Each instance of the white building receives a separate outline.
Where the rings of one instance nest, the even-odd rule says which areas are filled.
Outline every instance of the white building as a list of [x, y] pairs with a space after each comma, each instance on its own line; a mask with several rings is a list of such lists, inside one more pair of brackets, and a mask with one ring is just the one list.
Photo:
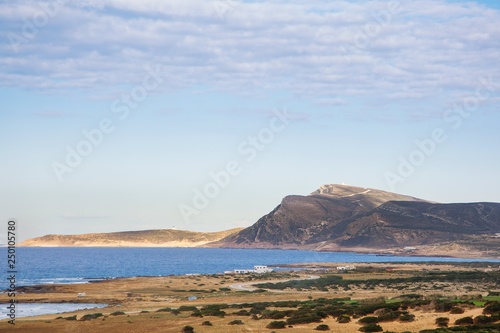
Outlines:
[[254, 273], [261, 274], [271, 272], [274, 270], [272, 268], [268, 268], [268, 266], [262, 265], [256, 265], [253, 270], [251, 269], [236, 269], [233, 271], [226, 271], [223, 273], [228, 274], [245, 274]]
[[254, 266], [254, 272], [259, 273], [265, 273], [272, 272], [273, 270], [272, 268], [268, 268], [268, 266], [260, 265], [256, 265], [258, 266]]
[[353, 270], [357, 268], [354, 266], [338, 266], [335, 268], [339, 271], [342, 271]]

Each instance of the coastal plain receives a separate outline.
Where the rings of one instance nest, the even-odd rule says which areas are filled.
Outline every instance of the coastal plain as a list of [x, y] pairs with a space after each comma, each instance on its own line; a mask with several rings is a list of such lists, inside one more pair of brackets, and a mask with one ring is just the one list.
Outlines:
[[[223, 274], [120, 278], [82, 284], [60, 284], [19, 287], [17, 297], [19, 307], [26, 303], [108, 303], [106, 308], [81, 310], [67, 313], [18, 318], [15, 325], [8, 324], [7, 320], [0, 321], [0, 332], [52, 333], [65, 332], [102, 332], [106, 333], [131, 332], [183, 332], [188, 326], [194, 329], [190, 332], [210, 333], [251, 332], [317, 332], [320, 327], [331, 332], [360, 332], [366, 325], [377, 325], [385, 332], [418, 332], [438, 329], [436, 318], [447, 318], [447, 326], [472, 329], [486, 320], [481, 332], [499, 332], [498, 315], [494, 313], [484, 314], [485, 310], [500, 301], [499, 290], [500, 273], [499, 263], [305, 263], [288, 265], [285, 269], [263, 274]], [[455, 322], [469, 316], [474, 322], [467, 326]], [[8, 303], [7, 294], [0, 294], [0, 303]]]

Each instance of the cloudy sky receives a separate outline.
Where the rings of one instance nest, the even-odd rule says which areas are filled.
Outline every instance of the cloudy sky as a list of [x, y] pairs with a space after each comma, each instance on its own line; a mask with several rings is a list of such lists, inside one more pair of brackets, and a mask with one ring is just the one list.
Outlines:
[[286, 194], [308, 194], [323, 184], [342, 183], [393, 191], [442, 202], [500, 201], [500, 155], [497, 148], [500, 141], [500, 6], [498, 1], [306, 1], [146, 0], [60, 1], [1, 1], [0, 6], [0, 221], [17, 218], [21, 240], [50, 233], [76, 233], [165, 228], [211, 231], [249, 225], [274, 208]]

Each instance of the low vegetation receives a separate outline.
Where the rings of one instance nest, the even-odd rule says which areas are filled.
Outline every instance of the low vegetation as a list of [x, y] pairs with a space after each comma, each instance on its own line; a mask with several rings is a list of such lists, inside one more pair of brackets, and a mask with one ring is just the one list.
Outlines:
[[109, 314], [112, 316], [126, 315], [125, 314], [125, 312], [121, 311], [116, 311]]
[[103, 316], [103, 314], [101, 313], [93, 313], [91, 314], [87, 314], [83, 315], [80, 319], [80, 321], [85, 321], [89, 320], [96, 319]]
[[191, 326], [184, 326], [181, 331], [183, 333], [194, 333], [194, 328]]
[[435, 319], [435, 324], [440, 327], [448, 327], [448, 325], [450, 321], [450, 319], [446, 317], [439, 317]]
[[366, 289], [384, 288], [399, 289], [403, 290], [415, 284], [428, 283], [432, 283], [434, 288], [438, 290], [444, 287], [443, 283], [455, 283], [475, 281], [481, 281], [481, 283], [489, 285], [493, 288], [500, 283], [500, 275], [498, 271], [491, 272], [479, 271], [440, 271], [436, 272], [430, 271], [424, 272], [415, 272], [415, 276], [388, 278], [380, 279], [374, 278], [363, 280], [355, 280], [345, 279], [341, 276], [337, 275], [325, 276], [318, 279], [300, 280], [293, 280], [285, 282], [274, 283], [270, 282], [257, 284], [255, 286], [266, 289], [277, 290], [293, 289], [298, 290], [313, 290], [324, 291], [356, 287]]
[[359, 329], [360, 332], [369, 332], [367, 333], [376, 332], [382, 332], [383, 330], [381, 326], [377, 324], [373, 324], [367, 324], [363, 326], [360, 328]]
[[266, 327], [266, 328], [273, 329], [284, 329], [286, 326], [286, 322], [284, 321], [271, 321]]
[[[163, 282], [154, 286], [145, 284], [139, 288], [129, 291], [137, 302], [140, 298], [158, 306], [140, 311], [143, 304], [133, 310], [98, 313], [56, 318], [55, 324], [74, 325], [79, 324], [63, 321], [94, 321], [83, 325], [109, 325], [121, 322], [134, 324], [140, 321], [156, 320], [174, 325], [176, 332], [201, 332], [256, 331], [265, 327], [268, 333], [275, 331], [318, 331], [401, 332], [411, 327], [411, 333], [442, 333], [459, 332], [500, 333], [500, 294], [497, 290], [500, 283], [500, 271], [474, 263], [456, 264], [458, 270], [438, 269], [439, 264], [427, 265], [422, 270], [400, 265], [406, 269], [400, 271], [383, 269], [381, 265], [374, 267], [365, 266], [358, 270], [340, 273], [318, 272], [321, 278], [298, 280], [296, 274], [273, 273], [266, 276], [270, 280], [287, 276], [295, 280], [283, 282], [266, 282], [258, 276], [245, 275], [237, 276], [207, 276], [170, 277], [158, 280]], [[259, 289], [255, 292], [241, 292], [228, 287], [234, 283], [253, 281]], [[204, 290], [196, 289], [197, 295], [190, 291], [203, 286]], [[285, 291], [273, 294], [273, 290]], [[309, 273], [300, 272], [302, 277]], [[179, 288], [186, 288], [182, 294]], [[175, 300], [167, 303], [165, 299]]]
[[325, 324], [322, 324], [318, 325], [315, 329], [315, 330], [322, 331], [326, 331], [330, 330], [330, 327], [327, 325]]

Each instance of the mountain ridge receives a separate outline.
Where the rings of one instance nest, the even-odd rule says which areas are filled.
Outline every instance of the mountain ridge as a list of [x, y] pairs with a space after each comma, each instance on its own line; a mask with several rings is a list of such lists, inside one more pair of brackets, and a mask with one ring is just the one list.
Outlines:
[[159, 229], [132, 231], [127, 231], [104, 233], [91, 233], [75, 235], [63, 235], [51, 234], [26, 240], [20, 244], [20, 246], [35, 247], [35, 246], [54, 247], [61, 247], [65, 246], [70, 247], [137, 247], [198, 247], [221, 239], [231, 234], [242, 230], [242, 228], [236, 228], [217, 232], [199, 232], [171, 229]]
[[[460, 248], [469, 250], [479, 254], [485, 251], [494, 251], [498, 246], [498, 239], [490, 235], [500, 232], [500, 203], [479, 202], [475, 203], [450, 203], [444, 204], [399, 194], [369, 188], [332, 184], [322, 186], [317, 190], [306, 196], [293, 195], [285, 197], [277, 207], [259, 219], [255, 224], [210, 245], [221, 247], [279, 248], [296, 249], [398, 253], [405, 252], [404, 248], [414, 248], [414, 253], [427, 255], [425, 248], [432, 248], [435, 253], [448, 255], [447, 250], [451, 245], [461, 243]], [[483, 240], [478, 242], [478, 237]]]
[[184, 247], [251, 248], [296, 249], [323, 251], [340, 251], [404, 255], [472, 257], [500, 257], [500, 203], [483, 202], [467, 203], [439, 203], [409, 196], [375, 189], [347, 185], [327, 184], [307, 195], [289, 195], [284, 197], [279, 205], [247, 228], [238, 228], [219, 232], [207, 233], [169, 229], [150, 230], [78, 235], [48, 235], [23, 241], [19, 246], [93, 246]]

